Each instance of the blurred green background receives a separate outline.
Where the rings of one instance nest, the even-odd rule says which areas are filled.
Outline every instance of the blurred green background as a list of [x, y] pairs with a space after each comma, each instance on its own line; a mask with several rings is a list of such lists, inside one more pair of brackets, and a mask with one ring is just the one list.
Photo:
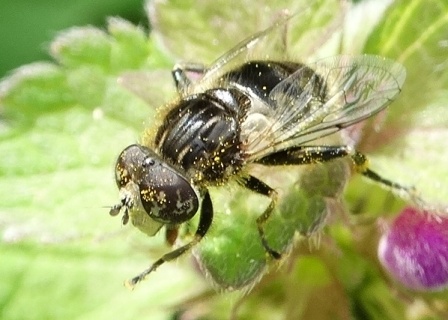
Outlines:
[[146, 26], [148, 25], [143, 8], [144, 4], [143, 0], [99, 0], [95, 1], [83, 0], [68, 1], [64, 0], [1, 0], [0, 5], [0, 50], [1, 54], [0, 65], [0, 78], [4, 77], [11, 70], [22, 65], [39, 60], [49, 60], [47, 47], [58, 31], [74, 26], [94, 25], [100, 27], [104, 27], [107, 16], [119, 16], [136, 24]]
[[[195, 311], [198, 319], [224, 319], [241, 300], [240, 319], [297, 319], [299, 313], [309, 319], [401, 319], [406, 311], [420, 308], [420, 319], [448, 319], [425, 316], [432, 304], [440, 309], [446, 308], [446, 294], [427, 300], [411, 295], [398, 299], [378, 265], [376, 257], [377, 224], [358, 222], [356, 233], [342, 225], [334, 225], [318, 249], [308, 242], [299, 247], [300, 259], [291, 259], [286, 272], [270, 275], [242, 301], [237, 294], [216, 294], [191, 265], [191, 254], [182, 259], [189, 264], [183, 269], [181, 261], [165, 264], [152, 278], [131, 293], [122, 287], [122, 282], [168, 250], [163, 245], [163, 235], [151, 239], [131, 228], [120, 228], [118, 219], [109, 218], [105, 206], [117, 200], [112, 170], [119, 147], [137, 139], [150, 111], [147, 105], [115, 84], [116, 71], [106, 64], [105, 73], [90, 72], [89, 58], [97, 47], [86, 45], [80, 55], [68, 50], [59, 54], [74, 61], [71, 67], [64, 66], [55, 72], [36, 76], [36, 81], [19, 85], [11, 95], [8, 121], [0, 142], [1, 165], [0, 170], [0, 227], [8, 226], [8, 241], [0, 242], [0, 280], [0, 319], [192, 319]], [[49, 60], [48, 47], [59, 31], [75, 26], [93, 25], [105, 29], [107, 16], [119, 16], [139, 25], [148, 26], [143, 7], [145, 0], [55, 1], [0, 0], [0, 37], [1, 41], [0, 78], [16, 67], [39, 60]], [[426, 98], [445, 89], [446, 80], [433, 71], [447, 59], [439, 40], [446, 40], [447, 0], [400, 0], [392, 13], [370, 37], [368, 52], [399, 58], [402, 52], [407, 53], [402, 59], [409, 72], [408, 88], [401, 95], [401, 107], [395, 108], [395, 120], [402, 117], [404, 105], [408, 117], [427, 104]], [[209, 43], [218, 33], [221, 40], [227, 34], [210, 27], [210, 16], [224, 17], [225, 26], [253, 27], [255, 20], [262, 20], [255, 6], [282, 2], [265, 0], [219, 1], [190, 0], [163, 1], [164, 36], [170, 35], [172, 54], [180, 58], [189, 53], [219, 51]], [[412, 156], [402, 157], [394, 145], [387, 156], [374, 158], [376, 164], [382, 160], [385, 164], [382, 169], [416, 175], [417, 168], [430, 166], [435, 171], [427, 177], [445, 177], [441, 151], [446, 149], [446, 131], [439, 130], [438, 141], [434, 152], [421, 151], [432, 143], [420, 122], [411, 123], [424, 137], [410, 140], [418, 147], [408, 149]], [[358, 179], [347, 193], [348, 201], [373, 212], [384, 210], [382, 197], [387, 198], [386, 191], [372, 188]], [[127, 42], [115, 35], [108, 44], [120, 53], [157, 54], [157, 49], [143, 41]], [[361, 28], [353, 28], [356, 34], [363, 30], [376, 12], [370, 7], [350, 21]], [[57, 92], [60, 78], [72, 80], [69, 93], [76, 95], [73, 100], [63, 100], [65, 91]], [[435, 30], [434, 20], [441, 29], [431, 38], [420, 37], [425, 30]], [[140, 39], [133, 29], [120, 32], [133, 40]], [[46, 83], [55, 84], [48, 96], [35, 89], [46, 88]], [[139, 55], [141, 66], [148, 67], [147, 55]], [[437, 117], [439, 122], [446, 127], [446, 117]], [[97, 119], [95, 111], [103, 111], [105, 115]], [[57, 103], [46, 107], [46, 98]], [[368, 4], [388, 2], [383, 0], [371, 0]], [[117, 55], [116, 59], [127, 62], [127, 57]], [[426, 50], [415, 50], [415, 42]], [[233, 43], [235, 33], [227, 32]], [[428, 114], [435, 114], [434, 107], [427, 110]], [[242, 18], [235, 18], [235, 7]], [[360, 194], [369, 195], [369, 199], [359, 198]], [[390, 154], [398, 154], [393, 163]]]

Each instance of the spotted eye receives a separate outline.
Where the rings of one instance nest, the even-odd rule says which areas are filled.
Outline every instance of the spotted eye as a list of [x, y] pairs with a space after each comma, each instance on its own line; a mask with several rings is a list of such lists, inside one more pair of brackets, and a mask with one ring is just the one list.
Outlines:
[[170, 224], [178, 224], [187, 221], [192, 218], [198, 209], [199, 203], [196, 193], [187, 179], [180, 173], [163, 161], [155, 152], [141, 145], [132, 145], [123, 150], [118, 158], [115, 172], [117, 185], [121, 188], [125, 187], [129, 183], [134, 183], [138, 188], [142, 205], [147, 214], [153, 219], [159, 222]]

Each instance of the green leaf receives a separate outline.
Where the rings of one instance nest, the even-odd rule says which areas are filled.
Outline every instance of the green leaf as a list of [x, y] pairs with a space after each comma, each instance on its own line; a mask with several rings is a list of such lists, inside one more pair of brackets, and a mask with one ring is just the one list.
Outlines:
[[110, 67], [111, 53], [111, 41], [106, 33], [94, 27], [81, 27], [77, 28], [73, 28], [59, 35], [59, 37], [51, 44], [51, 51], [56, 60], [69, 68], [84, 64], [90, 66], [96, 66], [100, 68], [107, 69]]
[[[147, 10], [157, 35], [162, 39], [165, 46], [176, 58], [183, 61], [198, 62], [209, 64], [233, 47], [244, 38], [268, 27], [286, 15], [298, 14], [300, 18], [295, 23], [287, 32], [291, 32], [291, 44], [294, 46], [288, 49], [294, 54], [294, 59], [308, 59], [310, 55], [315, 55], [325, 44], [331, 40], [334, 48], [334, 39], [330, 39], [341, 23], [341, 5], [339, 1], [329, 0], [318, 0], [311, 3], [302, 0], [298, 1], [283, 0], [271, 1], [259, 1], [255, 4], [250, 0], [245, 0], [239, 3], [237, 8], [224, 2], [221, 4], [213, 2], [203, 2], [197, 6], [195, 0], [182, 1], [177, 0], [173, 1], [153, 1], [148, 3]], [[193, 6], [196, 10], [186, 10]]]
[[[141, 29], [119, 19], [110, 19], [108, 33], [90, 27], [72, 29], [60, 34], [52, 45], [52, 53], [60, 64], [38, 63], [20, 68], [0, 83], [0, 99], [2, 115], [0, 137], [0, 204], [0, 224], [2, 261], [0, 273], [4, 281], [0, 293], [0, 317], [4, 319], [34, 319], [113, 318], [118, 314], [125, 319], [134, 319], [149, 312], [152, 319], [167, 319], [172, 312], [163, 301], [176, 304], [187, 295], [202, 289], [190, 282], [194, 277], [186, 275], [183, 270], [172, 265], [159, 272], [160, 280], [131, 293], [122, 285], [123, 281], [141, 271], [151, 260], [143, 249], [152, 246], [144, 235], [138, 235], [133, 228], [120, 228], [120, 220], [109, 217], [108, 208], [117, 202], [117, 191], [113, 177], [114, 161], [121, 148], [135, 141], [140, 135], [145, 122], [154, 112], [146, 103], [119, 83], [120, 74], [138, 69], [150, 73], [154, 66], [163, 66], [166, 62]], [[174, 286], [185, 293], [170, 297]], [[161, 247], [161, 237], [151, 243]], [[160, 255], [160, 251], [152, 251], [154, 258]]]
[[[442, 90], [446, 89], [448, 82], [446, 59], [448, 48], [445, 42], [448, 36], [448, 2], [441, 0], [422, 1], [418, 0], [410, 1], [397, 1], [391, 9], [388, 18], [383, 20], [372, 34], [365, 47], [366, 52], [378, 54], [396, 59], [405, 65], [408, 74], [406, 84], [400, 97], [400, 104], [405, 105], [407, 112], [415, 112], [431, 105], [431, 102], [438, 99]], [[412, 117], [402, 117], [403, 113], [392, 107], [388, 117], [389, 121], [396, 124], [409, 125]], [[397, 118], [401, 118], [404, 123], [399, 123]], [[444, 119], [447, 114], [442, 114]], [[415, 120], [410, 124], [414, 124]]]
[[[214, 224], [204, 240], [197, 247], [196, 256], [204, 273], [220, 288], [230, 289], [249, 288], [255, 285], [269, 269], [267, 261], [272, 262], [262, 245], [258, 231], [256, 221], [269, 205], [269, 201], [266, 197], [244, 190], [240, 187], [214, 193], [215, 213]], [[296, 234], [309, 237], [321, 231], [330, 217], [340, 212], [343, 208], [340, 197], [349, 176], [349, 167], [346, 160], [340, 160], [329, 163], [317, 165], [301, 169], [287, 167], [283, 168], [275, 167], [263, 170], [263, 177], [265, 182], [279, 193], [279, 199], [276, 208], [263, 228], [270, 246], [279, 252], [284, 253], [284, 259], [288, 259]]]
[[397, 1], [391, 9], [389, 14], [376, 28], [367, 41], [365, 51], [393, 58], [403, 63], [407, 70], [407, 78], [402, 92], [397, 100], [388, 110], [385, 122], [379, 125], [381, 129], [371, 133], [364, 143], [367, 148], [376, 149], [372, 162], [378, 171], [398, 182], [415, 187], [424, 199], [432, 205], [445, 207], [448, 196], [448, 169], [443, 161], [448, 155], [448, 112], [446, 108], [448, 101], [448, 67], [447, 63], [448, 49], [446, 42], [448, 38], [448, 2], [441, 0], [422, 1], [418, 0]]
[[[170, 55], [187, 60], [209, 63], [247, 35], [269, 25], [279, 17], [279, 7], [295, 12], [305, 3], [297, 1], [255, 2], [248, 0], [231, 6], [226, 1], [200, 2], [192, 1], [153, 1], [148, 7], [156, 30], [149, 39], [142, 29], [118, 18], [109, 19], [107, 32], [90, 27], [80, 27], [60, 33], [50, 48], [57, 63], [41, 63], [23, 67], [0, 83], [0, 177], [0, 222], [2, 263], [0, 269], [3, 284], [0, 290], [0, 318], [9, 319], [137, 318], [166, 319], [187, 315], [194, 318], [226, 319], [232, 313], [242, 319], [272, 319], [282, 315], [286, 318], [328, 319], [328, 315], [349, 319], [355, 315], [402, 316], [402, 307], [410, 305], [393, 296], [372, 258], [372, 252], [376, 252], [375, 228], [352, 227], [356, 232], [344, 225], [329, 228], [331, 238], [324, 234], [325, 225], [338, 219], [349, 221], [340, 199], [348, 175], [346, 162], [306, 167], [295, 170], [274, 168], [269, 172], [255, 167], [255, 175], [267, 174], [266, 183], [278, 187], [280, 199], [276, 210], [265, 225], [268, 242], [279, 251], [288, 251], [281, 264], [271, 263], [262, 247], [255, 221], [269, 203], [268, 199], [243, 190], [237, 185], [211, 190], [217, 214], [211, 230], [194, 252], [199, 264], [220, 288], [254, 290], [242, 299], [240, 293], [217, 295], [210, 291], [200, 272], [192, 267], [187, 254], [176, 262], [166, 263], [131, 293], [121, 283], [145, 268], [171, 249], [163, 245], [163, 233], [151, 239], [130, 226], [120, 227], [121, 219], [108, 217], [108, 207], [119, 201], [113, 175], [114, 161], [122, 148], [138, 140], [144, 129], [154, 124], [154, 108], [160, 100], [169, 101], [173, 88], [168, 70], [159, 71], [172, 65]], [[446, 70], [434, 43], [445, 53], [443, 28], [431, 27], [431, 19], [410, 19], [418, 15], [423, 2], [412, 1], [411, 10], [401, 3], [391, 9], [370, 37], [365, 50], [393, 57], [391, 45], [382, 47], [389, 40], [387, 28], [394, 31], [394, 38], [400, 47], [395, 56], [405, 64], [410, 73], [408, 80], [419, 84], [425, 91], [404, 89], [403, 95], [417, 104], [412, 109], [408, 144], [430, 141], [423, 128], [444, 128], [446, 119], [432, 115], [443, 113], [447, 95], [441, 89], [445, 84]], [[332, 54], [338, 46], [339, 1], [327, 0], [310, 4], [312, 15], [306, 16], [291, 35], [298, 56]], [[349, 190], [350, 207], [356, 207], [364, 193], [372, 202], [372, 210], [383, 211], [382, 193], [359, 182]], [[405, 158], [435, 164], [443, 155], [443, 150], [426, 142], [426, 157], [415, 157], [415, 151]], [[438, 26], [444, 25], [447, 10], [443, 2], [430, 1], [436, 8], [431, 13]], [[391, 165], [393, 150], [384, 153], [384, 165], [394, 171], [401, 171]], [[427, 164], [417, 163], [406, 172], [413, 175], [421, 169], [431, 170]], [[294, 248], [295, 234], [313, 237]], [[434, 176], [444, 184], [442, 166], [434, 165]], [[398, 106], [391, 114], [392, 124], [401, 119]], [[421, 77], [417, 71], [422, 61], [429, 78]], [[422, 150], [403, 148], [403, 140], [396, 139], [395, 150]], [[428, 109], [417, 92], [423, 92], [431, 102]], [[434, 141], [445, 147], [444, 135], [436, 135]], [[379, 167], [382, 159], [377, 152], [371, 163]], [[410, 164], [402, 160], [395, 162], [401, 168]], [[431, 37], [421, 37], [428, 30], [434, 30]], [[414, 128], [421, 129], [414, 143]], [[424, 60], [426, 46], [431, 60]], [[322, 245], [317, 248], [312, 246], [313, 241]], [[233, 302], [241, 308], [232, 310]]]

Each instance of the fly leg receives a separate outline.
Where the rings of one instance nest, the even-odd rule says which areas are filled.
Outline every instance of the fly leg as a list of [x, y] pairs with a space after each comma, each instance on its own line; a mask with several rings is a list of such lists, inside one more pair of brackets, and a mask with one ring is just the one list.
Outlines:
[[352, 152], [350, 147], [341, 145], [343, 146], [303, 146], [293, 147], [273, 153], [255, 161], [257, 163], [273, 166], [278, 165], [300, 165], [326, 162], [347, 156]]
[[[354, 151], [348, 146], [340, 145], [342, 146], [297, 146], [282, 150], [268, 155], [255, 161], [256, 163], [273, 166], [278, 165], [299, 165], [317, 163], [322, 163], [345, 157], [350, 156], [355, 166], [357, 172], [374, 181], [392, 189], [400, 194], [404, 194], [415, 201], [421, 201], [413, 188], [406, 187], [385, 178], [368, 168], [368, 159], [360, 152]], [[271, 202], [269, 206], [257, 220], [258, 230], [264, 247], [271, 256], [276, 259], [280, 258], [281, 254], [271, 248], [268, 243], [264, 231], [263, 226], [273, 212], [277, 199], [277, 192], [263, 182], [254, 177], [250, 176], [244, 179], [242, 183], [246, 188], [271, 198]]]
[[[277, 152], [264, 157], [255, 162], [266, 165], [297, 165], [324, 162], [339, 158], [344, 157], [350, 154], [350, 148], [346, 146], [303, 146], [299, 147], [294, 147]], [[271, 215], [275, 207], [277, 200], [277, 192], [266, 184], [253, 176], [248, 177], [243, 179], [242, 184], [247, 188], [253, 191], [271, 198], [271, 202], [266, 210], [257, 219], [257, 223], [258, 229], [262, 243], [265, 249], [274, 259], [281, 259], [281, 254], [275, 250], [271, 248], [267, 241], [263, 226]]]
[[275, 259], [281, 259], [281, 254], [275, 250], [271, 248], [267, 241], [266, 236], [264, 230], [264, 225], [271, 215], [275, 207], [277, 200], [277, 192], [266, 184], [260, 180], [252, 176], [247, 176], [249, 177], [244, 177], [240, 183], [245, 187], [252, 191], [268, 197], [272, 200], [269, 205], [263, 213], [263, 214], [258, 217], [256, 221], [258, 229], [262, 244], [266, 251]]
[[414, 200], [419, 200], [418, 196], [415, 189], [411, 187], [407, 187], [392, 181], [384, 178], [377, 173], [371, 170], [368, 166], [369, 162], [366, 156], [361, 153], [356, 151], [351, 157], [355, 165], [355, 168], [357, 172], [370, 179], [394, 190], [399, 194], [403, 195], [404, 193], [408, 197]]
[[370, 179], [385, 186], [390, 188], [399, 194], [404, 195], [415, 201], [421, 201], [416, 194], [415, 189], [405, 186], [384, 178], [380, 175], [372, 170], [368, 166], [368, 160], [366, 156], [357, 151], [353, 151], [351, 147], [340, 145], [342, 146], [301, 146], [288, 148], [266, 156], [256, 161], [258, 163], [266, 165], [298, 165], [305, 164], [320, 163], [329, 161], [347, 156], [350, 156], [354, 164], [356, 172], [357, 172]]
[[198, 78], [202, 77], [205, 72], [206, 68], [203, 64], [197, 63], [179, 63], [174, 66], [172, 71], [172, 75], [177, 91], [181, 93], [187, 89], [190, 84], [196, 80], [198, 80], [194, 78]]
[[125, 282], [125, 286], [132, 288], [138, 283], [143, 280], [146, 276], [157, 269], [161, 265], [166, 262], [173, 260], [177, 258], [189, 250], [202, 240], [209, 229], [213, 219], [213, 207], [210, 196], [208, 190], [204, 196], [201, 207], [201, 210], [199, 224], [193, 239], [189, 243], [170, 252], [164, 255], [155, 262], [147, 269], [135, 277]]

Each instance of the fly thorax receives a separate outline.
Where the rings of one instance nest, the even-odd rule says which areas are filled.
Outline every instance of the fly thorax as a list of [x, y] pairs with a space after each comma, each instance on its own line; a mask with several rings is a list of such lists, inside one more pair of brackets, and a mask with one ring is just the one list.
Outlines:
[[171, 110], [157, 134], [155, 142], [161, 155], [176, 166], [180, 166], [195, 183], [218, 184], [225, 182], [230, 176], [236, 174], [242, 166], [240, 127], [241, 110], [239, 97], [230, 90], [220, 89], [214, 89], [201, 94], [188, 97], [180, 101], [177, 106]]

